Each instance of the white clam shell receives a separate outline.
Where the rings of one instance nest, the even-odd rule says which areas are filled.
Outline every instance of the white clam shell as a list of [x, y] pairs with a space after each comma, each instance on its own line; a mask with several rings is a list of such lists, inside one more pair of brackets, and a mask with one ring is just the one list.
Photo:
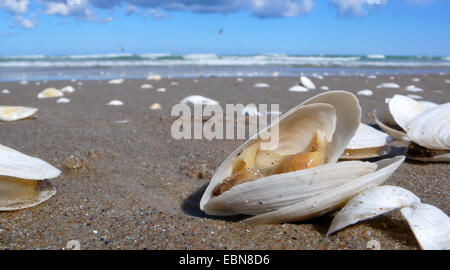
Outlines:
[[[329, 137], [332, 131], [332, 139], [327, 152], [328, 164], [308, 169], [273, 175], [238, 185], [220, 195], [213, 197], [212, 190], [231, 174], [232, 166], [231, 162], [245, 147], [254, 142], [255, 138], [249, 140], [233, 152], [221, 165], [217, 170], [201, 199], [200, 208], [208, 214], [219, 215], [233, 215], [241, 213], [256, 215], [245, 221], [256, 223], [276, 223], [303, 220], [320, 215], [339, 208], [354, 195], [370, 186], [383, 184], [388, 178], [403, 162], [405, 156], [399, 156], [373, 163], [354, 161], [335, 163], [355, 133], [361, 116], [361, 110], [357, 99], [353, 94], [342, 91], [332, 91], [314, 97], [297, 106], [281, 117], [277, 123], [280, 129], [280, 145], [274, 151], [278, 154], [292, 154], [301, 152], [310, 141], [315, 128], [307, 125], [321, 125], [329, 128], [325, 133]], [[336, 119], [331, 116], [334, 108]], [[329, 123], [318, 124], [322, 121], [329, 121]]]
[[302, 85], [308, 89], [309, 89], [313, 90], [317, 88], [316, 87], [315, 85], [308, 77], [304, 76], [300, 76], [300, 81], [301, 85]]
[[38, 98], [41, 99], [50, 98], [61, 97], [65, 94], [63, 92], [55, 88], [51, 87], [44, 90], [38, 94]]
[[446, 103], [426, 111], [414, 118], [409, 124], [407, 128], [407, 134], [410, 139], [420, 145], [427, 148], [432, 149], [450, 150], [450, 103]]
[[122, 78], [118, 79], [114, 79], [107, 82], [110, 84], [122, 84], [124, 81], [124, 79]]
[[293, 86], [290, 88], [289, 89], [290, 92], [308, 92], [308, 89], [304, 87], [299, 85], [294, 85], [296, 86]]
[[118, 100], [111, 100], [111, 101], [106, 104], [106, 105], [113, 106], [122, 106], [124, 103], [122, 101]]
[[74, 87], [73, 87], [69, 85], [70, 86], [66, 86], [61, 89], [62, 92], [66, 92], [71, 93], [75, 92], [75, 91]]
[[409, 139], [404, 131], [398, 126], [390, 113], [386, 110], [374, 110], [374, 117], [375, 121], [380, 128], [385, 132], [394, 138], [394, 139], [407, 142], [409, 141]]
[[256, 83], [252, 86], [255, 88], [266, 88], [270, 87], [270, 85], [266, 83]]
[[14, 121], [28, 118], [34, 115], [38, 110], [37, 108], [26, 107], [18, 106], [0, 106], [0, 121]]
[[378, 85], [377, 84], [377, 88], [400, 88], [400, 86], [398, 84], [394, 83], [383, 83]]
[[363, 89], [365, 90], [361, 90], [357, 92], [358, 95], [367, 96], [371, 96], [373, 95], [373, 91], [368, 89]]
[[60, 98], [55, 102], [60, 103], [70, 103], [71, 100], [67, 98], [63, 97]]
[[213, 99], [198, 95], [193, 95], [186, 97], [180, 101], [180, 104], [190, 104], [194, 105], [198, 104], [203, 105], [218, 105], [219, 103], [218, 101], [214, 100]]
[[369, 219], [396, 209], [413, 205], [420, 202], [420, 199], [411, 192], [403, 188], [385, 185], [366, 189], [347, 202], [345, 206], [337, 213], [332, 222], [327, 233], [327, 235], [331, 234], [348, 226], [364, 220]]
[[394, 158], [382, 160], [375, 163], [378, 167], [376, 171], [355, 179], [321, 194], [295, 204], [276, 211], [270, 212], [252, 217], [246, 220], [246, 222], [255, 223], [277, 223], [299, 221], [308, 219], [319, 216], [339, 208], [352, 197], [368, 187], [376, 185], [380, 185], [384, 183], [404, 161], [404, 156], [398, 156]]
[[389, 110], [396, 123], [406, 132], [408, 125], [411, 121], [415, 117], [426, 110], [426, 108], [416, 101], [408, 97], [401, 95], [394, 95], [394, 97], [389, 100]]
[[422, 203], [418, 203], [410, 207], [403, 208], [400, 210], [403, 216], [407, 221], [422, 249], [431, 250], [445, 249], [446, 250], [450, 249], [450, 219], [443, 211], [431, 205]]
[[56, 193], [55, 189], [46, 179], [54, 178], [60, 175], [61, 171], [44, 161], [40, 159], [26, 155], [8, 147], [0, 145], [0, 211], [8, 211], [26, 208], [36, 205], [50, 198]]
[[386, 145], [389, 135], [374, 128], [364, 123], [360, 123], [360, 125], [357, 130], [354, 136], [349, 143], [345, 149], [360, 149], [377, 147], [381, 147]]

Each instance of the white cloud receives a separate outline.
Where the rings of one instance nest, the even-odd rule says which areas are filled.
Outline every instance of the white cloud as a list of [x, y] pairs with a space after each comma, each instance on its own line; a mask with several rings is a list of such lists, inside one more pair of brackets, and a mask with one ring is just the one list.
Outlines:
[[37, 20], [35, 16], [33, 14], [31, 19], [28, 19], [22, 16], [16, 16], [15, 19], [16, 23], [20, 26], [27, 29], [31, 29], [35, 27], [37, 24]]
[[8, 11], [14, 13], [21, 14], [26, 12], [28, 8], [29, 2], [29, 0], [0, 0], [0, 8], [6, 9]]
[[46, 8], [45, 13], [49, 15], [56, 15], [67, 16], [69, 13], [69, 7], [67, 4], [63, 3], [55, 3], [51, 2], [46, 4]]
[[346, 16], [355, 17], [359, 17], [368, 15], [370, 9], [384, 6], [387, 2], [387, 0], [332, 0], [331, 2], [337, 9], [339, 17], [348, 17]]

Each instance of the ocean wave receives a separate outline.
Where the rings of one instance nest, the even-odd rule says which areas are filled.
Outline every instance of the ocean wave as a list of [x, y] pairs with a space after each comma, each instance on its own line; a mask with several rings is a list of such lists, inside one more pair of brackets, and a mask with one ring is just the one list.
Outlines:
[[238, 66], [267, 66], [318, 67], [410, 67], [450, 67], [450, 57], [402, 56], [368, 55], [363, 56], [353, 55], [291, 55], [274, 53], [250, 55], [229, 55], [207, 54], [196, 53], [181, 55], [166, 53], [150, 53], [144, 54], [122, 53], [112, 53], [110, 54], [70, 55], [55, 56], [37, 55], [11, 56], [0, 57], [0, 68], [20, 68], [65, 67], [69, 68], [96, 67], [141, 67], [143, 66], [154, 67], [187, 66], [215, 66], [219, 67]]

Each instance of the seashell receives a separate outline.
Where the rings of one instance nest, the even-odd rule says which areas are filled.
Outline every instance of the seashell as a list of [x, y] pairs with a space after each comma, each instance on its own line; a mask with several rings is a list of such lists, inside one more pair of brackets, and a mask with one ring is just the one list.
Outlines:
[[316, 89], [316, 86], [315, 85], [308, 77], [304, 76], [300, 76], [300, 84], [306, 88], [312, 90]]
[[386, 145], [389, 135], [374, 128], [361, 122], [355, 134], [347, 146], [345, 150], [340, 159], [344, 160], [357, 159], [364, 159], [376, 157], [380, 156], [384, 154], [384, 149], [381, 148]]
[[152, 74], [148, 76], [147, 79], [148, 80], [154, 81], [158, 81], [162, 79], [161, 75], [156, 74]]
[[16, 106], [0, 106], [0, 121], [14, 121], [29, 118], [33, 116], [38, 110], [37, 108], [26, 107]]
[[256, 83], [252, 86], [255, 88], [266, 88], [270, 87], [270, 85], [266, 83]]
[[450, 219], [444, 212], [432, 205], [421, 203], [419, 198], [411, 192], [403, 188], [394, 186], [379, 186], [369, 188], [363, 191], [347, 202], [347, 203], [335, 216], [327, 233], [329, 235], [348, 226], [364, 220], [369, 219], [394, 210], [399, 209], [409, 225], [422, 249], [450, 249]]
[[367, 96], [371, 96], [373, 95], [373, 91], [368, 89], [363, 89], [365, 90], [361, 90], [356, 93], [359, 95]]
[[50, 98], [61, 97], [65, 94], [63, 92], [55, 88], [51, 88], [53, 87], [49, 88], [48, 88], [39, 93], [38, 96], [39, 99]]
[[161, 109], [161, 105], [159, 103], [155, 103], [149, 107], [151, 108], [149, 109], [154, 110], [160, 110]]
[[329, 90], [329, 87], [327, 86], [323, 86], [319, 88], [322, 90]]
[[443, 211], [431, 205], [423, 203], [419, 203], [409, 207], [403, 208], [400, 210], [404, 218], [405, 218], [414, 234], [422, 249], [431, 250], [441, 249], [446, 250], [450, 249], [450, 219]]
[[307, 92], [308, 90], [308, 89], [304, 87], [299, 85], [294, 85], [296, 86], [292, 86], [289, 90], [291, 92]]
[[366, 77], [369, 79], [374, 79], [378, 78], [374, 75], [370, 75]]
[[420, 199], [411, 192], [403, 188], [386, 185], [384, 186], [372, 187], [365, 190], [360, 193], [347, 202], [345, 206], [336, 214], [328, 230], [327, 235], [331, 234], [348, 226], [364, 220], [366, 220], [399, 208], [411, 206], [420, 202]]
[[61, 97], [63, 98], [60, 98], [55, 102], [60, 103], [70, 103], [71, 100], [67, 98]]
[[179, 85], [179, 82], [173, 81], [170, 83], [170, 85], [175, 86]]
[[8, 94], [11, 92], [7, 89], [3, 89], [1, 93], [4, 94]]
[[375, 109], [373, 114], [376, 124], [385, 132], [394, 138], [394, 139], [407, 142], [409, 141], [409, 139], [406, 134], [402, 129], [395, 121], [392, 116], [388, 111], [384, 110], [377, 110]]
[[118, 100], [111, 100], [110, 102], [105, 105], [114, 106], [122, 106], [124, 103], [122, 101]]
[[439, 105], [433, 102], [427, 101], [421, 100], [423, 101], [419, 101], [417, 102], [426, 108], [426, 110], [427, 110], [435, 107]]
[[47, 179], [51, 179], [59, 176], [61, 171], [44, 161], [40, 159], [26, 155], [10, 148], [0, 145], [0, 211], [9, 211], [27, 208], [41, 203], [47, 200], [56, 194], [56, 190]]
[[360, 123], [361, 111], [357, 98], [352, 93], [341, 91], [331, 91], [316, 96], [295, 107], [280, 117], [271, 127], [279, 127], [279, 143], [268, 150], [260, 148], [262, 140], [259, 136], [268, 129], [262, 130], [234, 151], [220, 166], [215, 173], [200, 202], [200, 209], [210, 215], [233, 215], [240, 214], [255, 215], [244, 222], [259, 223], [277, 223], [304, 220], [338, 209], [354, 195], [371, 185], [381, 185], [399, 167], [404, 160], [403, 156], [383, 160], [376, 163], [357, 161], [336, 162], [355, 133]]
[[418, 99], [423, 99], [423, 97], [418, 95], [408, 94], [407, 96], [410, 98], [417, 100]]
[[400, 88], [400, 86], [398, 84], [394, 83], [383, 83], [379, 85], [377, 85], [377, 88]]
[[142, 86], [141, 84], [141, 89], [149, 89], [153, 88], [153, 86], [149, 84], [143, 84]]
[[423, 92], [423, 89], [416, 87], [414, 85], [410, 85], [406, 87], [405, 90], [411, 92]]
[[164, 88], [159, 88], [158, 87], [157, 92], [166, 92], [166, 89]]
[[66, 92], [71, 93], [75, 92], [75, 91], [74, 87], [73, 87], [69, 85], [70, 86], [66, 86], [61, 89], [62, 92]]
[[411, 79], [411, 81], [416, 82], [420, 82], [420, 78], [415, 78]]
[[394, 97], [389, 100], [389, 110], [397, 124], [404, 130], [406, 130], [410, 121], [415, 117], [421, 113], [425, 111], [425, 107], [411, 98], [401, 95], [394, 95]]
[[218, 101], [205, 97], [198, 95], [192, 95], [187, 97], [186, 97], [179, 102], [182, 104], [189, 104], [196, 105], [194, 104], [207, 105], [218, 105], [219, 103]]
[[107, 82], [110, 84], [122, 84], [124, 81], [124, 79], [122, 78], [118, 79], [114, 79]]
[[416, 117], [408, 124], [407, 131], [408, 136], [415, 144], [410, 144], [408, 152], [408, 158], [423, 161], [441, 161], [450, 162], [450, 103], [446, 103], [425, 111]]

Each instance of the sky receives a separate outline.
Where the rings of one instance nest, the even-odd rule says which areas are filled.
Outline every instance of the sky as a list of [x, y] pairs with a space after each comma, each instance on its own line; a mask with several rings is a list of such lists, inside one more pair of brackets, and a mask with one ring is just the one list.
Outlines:
[[33, 0], [0, 0], [0, 55], [25, 55], [42, 54], [49, 55], [117, 53], [121, 51], [131, 53], [168, 53], [179, 54], [198, 53], [243, 54], [280, 53], [304, 55], [319, 54], [336, 54], [340, 55], [361, 54], [450, 56], [450, 1], [446, 0]]

